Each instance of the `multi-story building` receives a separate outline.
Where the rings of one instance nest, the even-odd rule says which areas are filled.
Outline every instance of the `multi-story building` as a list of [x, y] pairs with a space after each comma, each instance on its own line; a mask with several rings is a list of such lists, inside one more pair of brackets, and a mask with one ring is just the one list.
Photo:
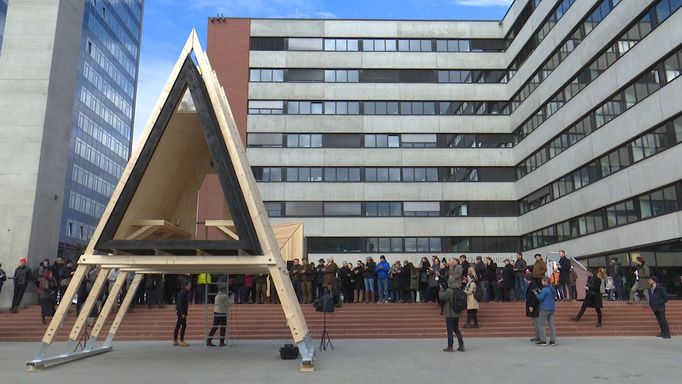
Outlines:
[[102, 0], [86, 1], [83, 22], [82, 45], [76, 87], [76, 97], [70, 134], [66, 178], [58, 255], [75, 260], [85, 247], [94, 230], [130, 156], [132, 141], [135, 102], [138, 73], [143, 5], [143, 0], [112, 1]]
[[3, 213], [0, 240], [0, 260], [10, 272], [19, 258], [26, 257], [32, 267], [45, 257], [52, 259], [57, 255], [75, 259], [88, 241], [130, 156], [140, 47], [143, 0], [95, 0], [65, 2], [0, 1], [0, 32], [5, 44], [0, 54], [0, 107], [3, 117], [0, 125], [0, 207]]
[[670, 0], [516, 0], [501, 21], [416, 21], [360, 20], [208, 19], [208, 54], [226, 91], [269, 215], [274, 220], [304, 220], [308, 256], [354, 260], [385, 253], [389, 259], [416, 259], [434, 254], [445, 257], [459, 254], [510, 257], [518, 250], [549, 255], [563, 248], [592, 267], [606, 265], [607, 257], [616, 254], [627, 268], [642, 255], [657, 273], [670, 280], [679, 275], [682, 262], [682, 138], [682, 84], [678, 79], [682, 69], [682, 1]]

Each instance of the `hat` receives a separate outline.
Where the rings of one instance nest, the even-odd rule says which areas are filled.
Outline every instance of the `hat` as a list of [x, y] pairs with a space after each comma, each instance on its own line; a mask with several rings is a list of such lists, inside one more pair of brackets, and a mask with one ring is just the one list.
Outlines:
[[318, 260], [318, 264], [320, 262], [324, 262], [324, 260], [325, 259], [321, 258]]
[[27, 259], [25, 258], [21, 258], [19, 261], [20, 264], [25, 264], [27, 263]]

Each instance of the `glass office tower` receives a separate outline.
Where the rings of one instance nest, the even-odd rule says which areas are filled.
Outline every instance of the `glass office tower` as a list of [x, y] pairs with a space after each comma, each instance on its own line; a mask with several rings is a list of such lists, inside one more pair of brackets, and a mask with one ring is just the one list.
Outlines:
[[76, 86], [74, 110], [70, 138], [58, 255], [67, 258], [76, 259], [89, 240], [117, 183], [130, 156], [140, 49], [143, 6], [143, 0], [88, 0], [84, 11], [81, 57]]
[[8, 0], [0, 0], [0, 51], [1, 51], [4, 33], [5, 21], [7, 12], [8, 4]]

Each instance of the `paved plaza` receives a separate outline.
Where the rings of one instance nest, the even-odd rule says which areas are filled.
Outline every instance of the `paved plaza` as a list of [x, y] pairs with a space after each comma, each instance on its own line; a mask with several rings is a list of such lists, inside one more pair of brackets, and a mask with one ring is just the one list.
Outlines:
[[[463, 353], [441, 353], [445, 340], [333, 340], [335, 350], [319, 351], [314, 373], [298, 373], [298, 360], [280, 361], [278, 349], [284, 341], [238, 341], [225, 348], [206, 348], [195, 342], [188, 348], [171, 347], [167, 342], [118, 342], [112, 352], [38, 372], [27, 372], [24, 364], [35, 352], [37, 343], [0, 343], [0, 383], [36, 383], [55, 382], [75, 384], [86, 383], [215, 383], [219, 382], [256, 383], [408, 383], [453, 382], [480, 383], [550, 383], [554, 384], [611, 383], [679, 383], [682, 376], [682, 337], [664, 340], [653, 337], [631, 337], [581, 338], [560, 338], [556, 347], [538, 347], [523, 339], [478, 338], [465, 340], [467, 351]], [[55, 345], [53, 350], [57, 352], [62, 345]]]

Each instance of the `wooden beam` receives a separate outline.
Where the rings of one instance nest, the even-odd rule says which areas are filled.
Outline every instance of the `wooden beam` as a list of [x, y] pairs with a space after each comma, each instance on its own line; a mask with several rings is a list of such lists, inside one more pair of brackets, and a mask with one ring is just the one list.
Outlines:
[[113, 340], [113, 338], [117, 332], [127, 312], [129, 307], [133, 300], [136, 296], [136, 293], [144, 275], [145, 274], [140, 273], [136, 273], [129, 287], [128, 287], [126, 295], [110, 327], [105, 346], [109, 346]]
[[270, 265], [275, 264], [274, 258], [270, 256], [165, 256], [161, 257], [153, 256], [107, 255], [83, 255], [79, 260], [79, 265], [129, 266], [151, 267], [161, 269], [166, 266], [185, 266], [190, 267], [199, 266], [264, 265]]
[[106, 301], [101, 310], [97, 320], [95, 324], [92, 329], [90, 336], [93, 341], [95, 341], [99, 335], [102, 328], [112, 309], [116, 303], [119, 292], [120, 292], [128, 274], [129, 273], [124, 271], [120, 271], [114, 283], [113, 287], [111, 287], [109, 294]]
[[67, 288], [62, 297], [59, 305], [46, 330], [42, 340], [44, 344], [49, 345], [53, 342], [57, 332], [61, 327], [71, 305], [71, 303], [77, 291], [81, 284], [86, 273], [89, 269], [89, 265], [81, 265], [79, 264], [76, 269]]
[[110, 270], [111, 269], [102, 267], [99, 272], [84, 304], [81, 308], [81, 310], [69, 336], [69, 341], [76, 341], [80, 335], [81, 331], [95, 304], [104, 284], [107, 280], [107, 277]]

